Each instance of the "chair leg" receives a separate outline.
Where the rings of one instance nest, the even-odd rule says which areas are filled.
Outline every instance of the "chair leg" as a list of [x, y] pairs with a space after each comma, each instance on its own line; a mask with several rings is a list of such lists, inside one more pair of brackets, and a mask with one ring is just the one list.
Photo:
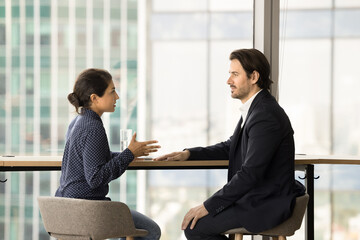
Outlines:
[[286, 236], [273, 236], [272, 239], [275, 240], [286, 240]]
[[239, 233], [236, 233], [235, 236], [235, 240], [243, 240], [243, 234]]

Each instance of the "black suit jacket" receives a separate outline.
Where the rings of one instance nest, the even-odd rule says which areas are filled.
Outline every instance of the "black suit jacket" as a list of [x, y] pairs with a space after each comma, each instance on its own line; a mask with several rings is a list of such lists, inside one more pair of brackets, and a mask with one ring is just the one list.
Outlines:
[[204, 202], [205, 207], [211, 215], [215, 216], [230, 207], [234, 212], [232, 221], [238, 222], [239, 227], [243, 227], [252, 232], [260, 232], [276, 226], [291, 216], [296, 197], [304, 194], [305, 187], [294, 179], [294, 147], [293, 130], [286, 114], [271, 94], [266, 90], [262, 90], [253, 100], [242, 130], [240, 120], [233, 134], [229, 140], [207, 147], [190, 148], [190, 159], [204, 160], [209, 159], [229, 159], [228, 181], [225, 186]]

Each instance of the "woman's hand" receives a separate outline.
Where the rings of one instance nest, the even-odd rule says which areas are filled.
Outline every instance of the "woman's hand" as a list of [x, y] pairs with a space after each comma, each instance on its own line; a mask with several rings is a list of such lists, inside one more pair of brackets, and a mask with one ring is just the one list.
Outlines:
[[156, 143], [159, 141], [153, 140], [141, 142], [138, 142], [136, 139], [136, 132], [135, 132], [128, 147], [128, 148], [133, 154], [135, 158], [142, 156], [147, 156], [151, 153], [153, 152], [157, 152], [160, 147], [160, 145], [150, 145]]
[[183, 161], [187, 160], [190, 156], [190, 152], [189, 150], [185, 150], [180, 152], [175, 152], [158, 157], [153, 160], [155, 161]]

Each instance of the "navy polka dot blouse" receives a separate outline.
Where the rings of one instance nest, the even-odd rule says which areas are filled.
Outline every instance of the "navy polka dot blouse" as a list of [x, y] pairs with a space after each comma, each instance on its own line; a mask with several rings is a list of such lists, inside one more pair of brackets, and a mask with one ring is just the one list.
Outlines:
[[106, 197], [109, 190], [108, 183], [122, 175], [125, 171], [130, 163], [134, 158], [132, 153], [128, 148], [121, 153], [110, 151], [106, 133], [101, 119], [98, 114], [88, 109], [83, 109], [82, 114], [78, 116], [70, 123], [66, 137], [66, 143], [62, 163], [60, 185], [54, 196], [87, 199], [101, 200], [110, 199]]

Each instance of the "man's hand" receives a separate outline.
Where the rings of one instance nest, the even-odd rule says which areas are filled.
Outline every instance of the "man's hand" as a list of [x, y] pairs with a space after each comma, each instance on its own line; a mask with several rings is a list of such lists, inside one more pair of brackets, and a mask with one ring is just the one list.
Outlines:
[[187, 160], [190, 156], [190, 152], [189, 150], [185, 150], [180, 152], [175, 152], [158, 157], [153, 160], [155, 161], [183, 161]]
[[146, 141], [142, 142], [138, 142], [136, 139], [136, 133], [134, 133], [134, 134], [128, 147], [128, 148], [133, 154], [135, 158], [142, 156], [148, 156], [150, 153], [155, 152], [160, 148], [160, 145], [149, 145], [152, 144], [159, 142], [155, 140]]
[[193, 229], [195, 226], [198, 220], [205, 216], [209, 214], [209, 213], [206, 209], [203, 204], [196, 207], [192, 208], [191, 208], [185, 216], [182, 223], [182, 230], [185, 230], [189, 224], [192, 219], [192, 225], [191, 223], [190, 229]]

